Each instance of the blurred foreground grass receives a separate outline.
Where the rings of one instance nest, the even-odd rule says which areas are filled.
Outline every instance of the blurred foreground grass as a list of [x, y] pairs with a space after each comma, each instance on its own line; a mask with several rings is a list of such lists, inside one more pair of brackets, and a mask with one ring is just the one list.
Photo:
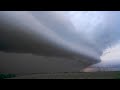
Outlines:
[[0, 73], [0, 79], [3, 79], [16, 77], [16, 75], [14, 74], [8, 74]]

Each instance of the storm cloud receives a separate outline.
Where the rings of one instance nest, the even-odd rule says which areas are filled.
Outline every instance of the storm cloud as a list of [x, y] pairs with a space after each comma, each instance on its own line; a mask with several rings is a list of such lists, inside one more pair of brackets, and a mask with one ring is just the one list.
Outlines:
[[70, 11], [72, 12], [68, 12], [70, 13], [66, 15], [70, 17], [70, 18], [73, 23], [73, 24], [76, 28], [76, 32], [83, 36], [84, 38], [88, 40], [88, 42], [92, 44], [95, 47], [97, 47], [97, 49], [102, 50], [102, 51], [107, 48], [113, 45], [120, 40], [120, 29], [119, 31], [120, 25], [120, 12], [118, 11]]

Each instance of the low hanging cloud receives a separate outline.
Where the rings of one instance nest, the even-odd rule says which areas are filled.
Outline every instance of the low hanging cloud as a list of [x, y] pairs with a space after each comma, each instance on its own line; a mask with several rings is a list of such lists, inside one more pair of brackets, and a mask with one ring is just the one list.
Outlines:
[[0, 25], [1, 23], [0, 30], [0, 36], [1, 46], [0, 48], [7, 51], [7, 50], [17, 52], [28, 52], [46, 55], [59, 55], [72, 56], [76, 55], [78, 56], [82, 54], [93, 57], [99, 57], [98, 50], [90, 46], [87, 40], [81, 37], [78, 36], [80, 35], [76, 33], [75, 30], [76, 29], [70, 21], [69, 18], [65, 17], [64, 16], [62, 13], [45, 11], [45, 12], [40, 11], [38, 12], [34, 11], [29, 12], [25, 11], [8, 11], [2, 12], [1, 10], [0, 15]]
[[[10, 12], [0, 12], [0, 16], [1, 26], [0, 25], [1, 31], [0, 30], [1, 35], [0, 37], [1, 42], [2, 42], [6, 40], [10, 47], [12, 44], [10, 42], [11, 39], [13, 42], [17, 42], [12, 46], [17, 45], [21, 47], [21, 49], [25, 46], [27, 50], [27, 48], [31, 48], [31, 46], [22, 45], [20, 41], [26, 43], [26, 41], [24, 41], [29, 39], [28, 43], [30, 44], [35, 43], [36, 39], [37, 41], [37, 48], [39, 44], [38, 40], [39, 41], [40, 40], [45, 43], [47, 43], [51, 40], [55, 44], [53, 45], [51, 42], [52, 48], [55, 45], [59, 46], [59, 49], [64, 49], [66, 48], [73, 52], [77, 52], [78, 53], [82, 52], [88, 54], [90, 54], [95, 57], [94, 53], [93, 55], [91, 54], [92, 50], [93, 52], [97, 52], [99, 54], [98, 56], [102, 54], [103, 51], [107, 48], [111, 46], [119, 40], [120, 40], [120, 29], [119, 31], [120, 25], [120, 12], [118, 11], [70, 11], [62, 12], [55, 11], [57, 12], [43, 11], [33, 11], [25, 12], [27, 11], [20, 12], [18, 11], [14, 12], [8, 11]], [[1, 43], [1, 47], [4, 46], [3, 48], [7, 47], [9, 46], [5, 46], [6, 41], [3, 46]], [[27, 35], [26, 33], [28, 29], [30, 31]], [[34, 34], [34, 38], [29, 36], [33, 35], [31, 34]], [[21, 39], [17, 36], [22, 35]], [[3, 34], [7, 34], [8, 37], [4, 37], [6, 36]], [[6, 28], [7, 31], [1, 29]], [[19, 35], [17, 32], [18, 30], [16, 29], [19, 29]], [[44, 37], [45, 41], [41, 39]], [[38, 36], [44, 36], [41, 38]], [[16, 47], [17, 50], [20, 47]], [[26, 38], [24, 36], [28, 35]], [[46, 48], [45, 47], [44, 49], [48, 50]], [[19, 16], [19, 18], [17, 17], [15, 16]], [[10, 26], [10, 28], [6, 27]], [[12, 31], [13, 33], [9, 33]], [[39, 48], [42, 50], [43, 48]], [[16, 37], [17, 39], [14, 38]], [[10, 30], [11, 27], [11, 31]]]

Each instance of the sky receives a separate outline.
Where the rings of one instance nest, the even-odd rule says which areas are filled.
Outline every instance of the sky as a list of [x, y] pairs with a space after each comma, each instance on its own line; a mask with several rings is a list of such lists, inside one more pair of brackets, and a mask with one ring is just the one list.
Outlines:
[[[71, 12], [66, 12], [74, 26], [75, 26], [76, 30], [75, 32], [79, 33], [83, 37], [87, 39], [89, 43], [92, 43], [93, 47], [98, 47], [96, 48], [103, 51], [103, 54], [101, 57], [102, 62], [98, 65], [111, 65], [111, 64], [115, 65], [119, 64], [120, 66], [120, 41], [119, 43], [120, 37], [120, 29], [119, 31], [120, 25], [120, 11], [69, 11]], [[110, 53], [106, 53], [107, 52], [108, 52]], [[104, 55], [105, 52], [106, 54]]]
[[[69, 12], [69, 16], [72, 22], [76, 29], [76, 32], [81, 34], [83, 35], [81, 36], [89, 40], [93, 43], [100, 48], [106, 48], [106, 42], [108, 47], [109, 43], [111, 43], [115, 41], [116, 44], [116, 42], [119, 38], [118, 34], [119, 35], [120, 34], [119, 25], [120, 22], [119, 21], [120, 18], [119, 17], [120, 12], [118, 11], [119, 12], [101, 11], [71, 11], [73, 12]], [[104, 35], [105, 39], [103, 41], [102, 39]], [[105, 37], [106, 35], [107, 37], [107, 38]], [[100, 44], [97, 44], [98, 43]]]
[[[13, 12], [9, 11], [7, 13], [7, 11], [3, 13], [0, 12], [0, 49], [2, 48], [6, 48], [12, 50], [12, 49], [21, 53], [21, 51], [24, 52], [24, 50], [34, 54], [37, 53], [37, 55], [41, 53], [45, 54], [46, 55], [67, 55], [66, 53], [71, 56], [74, 54], [81, 55], [77, 53], [85, 52], [84, 53], [84, 54], [92, 56], [99, 58], [100, 55], [101, 57], [101, 62], [93, 66], [108, 66], [112, 65], [116, 67], [120, 67], [120, 29], [119, 31], [120, 25], [120, 11], [66, 11], [58, 12], [58, 11], [51, 13], [44, 11], [46, 12], [31, 11], [27, 12], [27, 11], [23, 12], [17, 11]], [[36, 68], [41, 68], [40, 70], [42, 71], [57, 70], [57, 68], [60, 70], [66, 70], [64, 71], [71, 70], [80, 70], [80, 68], [84, 66], [83, 63], [79, 62], [78, 63], [79, 59], [77, 58], [71, 60], [69, 59], [68, 61], [63, 59], [51, 59], [49, 60], [53, 60], [50, 63], [48, 59], [43, 59], [43, 57], [35, 56], [34, 55], [20, 54], [6, 53], [0, 52], [0, 69], [7, 72], [10, 70], [18, 72], [22, 72], [25, 68], [25, 72], [38, 72], [40, 71]], [[94, 59], [92, 58], [87, 59], [91, 62]], [[81, 61], [83, 60], [85, 59], [81, 59]], [[77, 62], [74, 60], [78, 60]], [[5, 28], [5, 30], [2, 29]], [[34, 61], [35, 59], [36, 63]], [[53, 65], [54, 63], [55, 67]], [[6, 47], [4, 46], [7, 45]], [[97, 52], [100, 51], [99, 53]], [[7, 65], [7, 70], [6, 68]]]
[[[119, 57], [120, 52], [119, 48], [120, 44], [119, 39], [120, 41], [120, 29], [119, 31], [120, 25], [120, 11], [63, 11], [61, 12], [57, 11], [52, 13], [46, 12], [32, 12], [31, 10], [32, 16], [34, 16], [39, 22], [40, 20], [41, 24], [46, 26], [58, 35], [62, 37], [66, 42], [70, 44], [69, 42], [75, 43], [77, 48], [72, 48], [75, 49], [82, 50], [82, 48], [78, 49], [80, 44], [83, 43], [87, 46], [93, 49], [103, 52], [103, 53], [109, 50], [110, 53], [107, 53], [105, 56], [104, 54], [101, 56], [102, 64], [99, 65], [110, 64], [120, 64], [120, 60], [119, 62], [120, 57]], [[83, 40], [81, 39], [86, 40], [87, 43], [81, 42], [79, 43], [80, 40]], [[62, 17], [61, 13], [65, 15]], [[58, 22], [60, 23], [55, 23]], [[78, 35], [78, 39], [77, 37]], [[69, 23], [70, 22], [72, 23]], [[85, 48], [84, 49], [85, 51]]]
[[[75, 33], [76, 29], [73, 24], [74, 23], [71, 23], [69, 18], [62, 15], [60, 14], [63, 14], [59, 12], [45, 11], [20, 11], [8, 11], [4, 12], [0, 12], [0, 24], [1, 24], [0, 28], [2, 29], [0, 32], [0, 38], [2, 45], [5, 48], [9, 48], [10, 50], [14, 50], [13, 49], [19, 52], [19, 48], [21, 51], [25, 51], [29, 49], [32, 53], [40, 52], [42, 53], [48, 51], [46, 52], [50, 52], [54, 51], [55, 53], [54, 54], [55, 55], [58, 53], [62, 54], [63, 56], [63, 52], [67, 51], [67, 55], [69, 53], [72, 53], [72, 55], [76, 54], [78, 55], [76, 56], [80, 56], [81, 53], [84, 54], [94, 57], [99, 56], [96, 52], [98, 50], [92, 49], [95, 47], [91, 47], [89, 43], [87, 42], [88, 40], [85, 42], [86, 41], [80, 38], [84, 36], [80, 36], [76, 31]], [[43, 46], [46, 48], [39, 47], [41, 46], [41, 45], [41, 43], [47, 44]], [[55, 50], [57, 50], [59, 49], [59, 53], [58, 51], [55, 52]], [[54, 55], [52, 54], [54, 53], [49, 53], [50, 56], [50, 54]], [[61, 50], [62, 53], [60, 53]], [[4, 46], [7, 45], [6, 47]], [[36, 50], [33, 49], [35, 48]], [[7, 24], [7, 28], [6, 26]], [[7, 31], [7, 35], [6, 33]], [[23, 42], [24, 40], [24, 44]], [[66, 54], [65, 52], [64, 54]], [[8, 28], [9, 27], [11, 28]], [[3, 30], [4, 29], [6, 30]], [[49, 48], [50, 47], [52, 48]], [[74, 54], [73, 53], [74, 51]]]
[[[118, 42], [120, 39], [120, 29], [119, 31], [120, 25], [120, 11], [63, 11], [62, 13], [58, 13], [58, 10], [55, 17], [55, 15], [51, 15], [56, 13], [43, 12], [31, 11], [28, 13], [24, 12], [24, 13], [17, 12], [14, 14], [8, 14], [12, 16], [11, 20], [14, 26], [15, 24], [15, 27], [19, 26], [19, 29], [22, 30], [19, 25], [20, 25], [25, 28], [25, 29], [27, 32], [26, 28], [32, 32], [36, 30], [35, 34], [34, 32], [34, 37], [35, 35], [38, 40], [39, 38], [39, 32], [42, 32], [41, 35], [44, 35], [48, 37], [52, 37], [52, 39], [56, 40], [59, 45], [60, 42], [58, 41], [60, 41], [69, 46], [70, 45], [70, 48], [74, 49], [77, 51], [84, 49], [83, 52], [84, 51], [88, 52], [88, 50], [85, 50], [85, 48], [79, 48], [80, 45], [82, 46], [84, 46], [85, 45], [93, 49], [98, 50], [104, 52], [106, 49], [110, 51], [109, 55], [103, 55], [102, 59], [103, 63], [105, 60], [106, 62], [108, 61], [112, 63], [116, 63], [119, 62], [119, 52], [120, 54], [118, 47], [119, 47], [120, 43]], [[10, 19], [8, 15], [6, 19], [6, 17], [2, 18], [0, 18], [0, 20], [4, 19], [8, 21], [6, 22], [12, 23], [7, 20]], [[59, 14], [61, 14], [63, 13], [65, 17], [64, 18]], [[82, 37], [84, 41], [85, 39], [86, 41], [87, 42], [82, 42]], [[16, 14], [17, 16], [18, 14], [19, 18], [15, 17]], [[110, 48], [118, 48], [116, 49], [114, 50]], [[4, 14], [0, 14], [1, 15], [5, 16], [4, 15]], [[73, 43], [73, 45], [71, 45], [69, 44]], [[117, 57], [113, 55], [118, 55]], [[85, 43], [83, 45], [81, 43]], [[2, 24], [4, 25], [3, 21]], [[17, 29], [12, 30], [13, 31]], [[18, 42], [18, 40], [15, 41]], [[70, 21], [71, 23], [68, 22]], [[114, 59], [116, 60], [111, 60]]]
[[118, 42], [111, 47], [112, 48], [106, 48], [108, 49], [104, 50], [102, 57], [101, 55], [101, 60], [103, 60], [99, 63], [92, 65], [89, 67], [83, 70], [86, 72], [95, 71], [101, 70], [112, 71], [110, 70], [115, 71], [120, 71], [120, 41], [118, 41]]

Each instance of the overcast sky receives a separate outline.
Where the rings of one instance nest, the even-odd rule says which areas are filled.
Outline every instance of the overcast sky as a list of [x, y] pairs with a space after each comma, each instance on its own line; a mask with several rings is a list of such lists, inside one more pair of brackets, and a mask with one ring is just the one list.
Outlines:
[[[118, 48], [119, 44], [120, 45], [118, 41], [120, 40], [120, 29], [119, 31], [120, 25], [120, 11], [68, 11], [64, 12], [64, 15], [68, 17], [65, 18], [61, 17], [52, 17], [52, 14], [44, 12], [40, 13], [41, 12], [32, 12], [31, 10], [32, 15], [29, 16], [28, 13], [22, 13], [24, 14], [15, 13], [21, 16], [21, 18], [15, 18], [14, 14], [10, 14], [14, 16], [12, 16], [12, 22], [16, 23], [16, 27], [17, 25], [16, 20], [20, 21], [24, 20], [24, 24], [23, 22], [20, 23], [19, 21], [19, 24], [24, 25], [22, 24], [26, 25], [25, 27], [32, 29], [30, 30], [35, 30], [39, 32], [41, 27], [45, 25], [46, 27], [50, 29], [51, 30], [48, 30], [43, 28], [44, 32], [43, 33], [47, 34], [49, 37], [50, 33], [47, 33], [47, 31], [53, 30], [53, 32], [57, 33], [57, 35], [64, 39], [66, 42], [68, 41], [76, 44], [73, 49], [76, 49], [76, 51], [84, 48], [76, 48], [76, 46], [78, 47], [82, 44], [77, 44], [80, 39], [81, 38], [77, 39], [77, 35], [84, 38], [88, 43], [89, 44], [85, 43], [86, 46], [89, 46], [89, 47], [98, 49], [102, 51], [106, 50], [108, 48], [114, 48], [114, 46]], [[116, 50], [111, 50], [111, 52], [114, 53], [107, 56], [112, 58], [115, 57], [113, 54], [118, 55], [120, 50], [114, 49]], [[0, 19], [4, 19], [8, 20], [8, 18], [2, 18]], [[117, 58], [118, 61], [119, 59], [120, 54]], [[37, 34], [39, 37], [38, 33], [35, 33], [37, 37]], [[53, 33], [52, 32], [51, 37], [53, 37]], [[38, 24], [38, 21], [42, 21], [40, 22]], [[71, 21], [71, 23], [67, 23], [70, 21]], [[72, 23], [73, 25], [75, 27], [72, 27]], [[115, 61], [111, 60], [114, 62], [117, 62]], [[61, 13], [56, 12], [59, 14]], [[28, 15], [29, 17], [25, 16]], [[32, 28], [30, 27], [31, 25], [32, 27]], [[31, 21], [32, 19], [32, 23]], [[46, 30], [46, 32], [44, 31]], [[56, 39], [55, 37], [54, 39]], [[57, 39], [56, 41], [58, 41]], [[87, 49], [86, 51], [88, 51]], [[49, 18], [50, 17], [52, 18]], [[62, 26], [64, 27], [61, 27]], [[84, 44], [83, 45], [84, 47]], [[118, 53], [115, 53], [116, 52]]]
[[120, 41], [119, 43], [120, 37], [120, 12], [118, 11], [72, 11], [70, 12], [68, 13], [70, 14], [67, 14], [70, 18], [72, 22], [76, 28], [76, 31], [74, 31], [78, 33], [88, 40], [88, 42], [93, 43], [93, 46], [95, 46], [101, 50], [106, 51], [107, 48], [107, 52], [110, 52], [105, 54], [106, 55], [101, 56], [102, 62], [100, 65], [109, 64], [107, 65], [112, 64], [120, 64]]

